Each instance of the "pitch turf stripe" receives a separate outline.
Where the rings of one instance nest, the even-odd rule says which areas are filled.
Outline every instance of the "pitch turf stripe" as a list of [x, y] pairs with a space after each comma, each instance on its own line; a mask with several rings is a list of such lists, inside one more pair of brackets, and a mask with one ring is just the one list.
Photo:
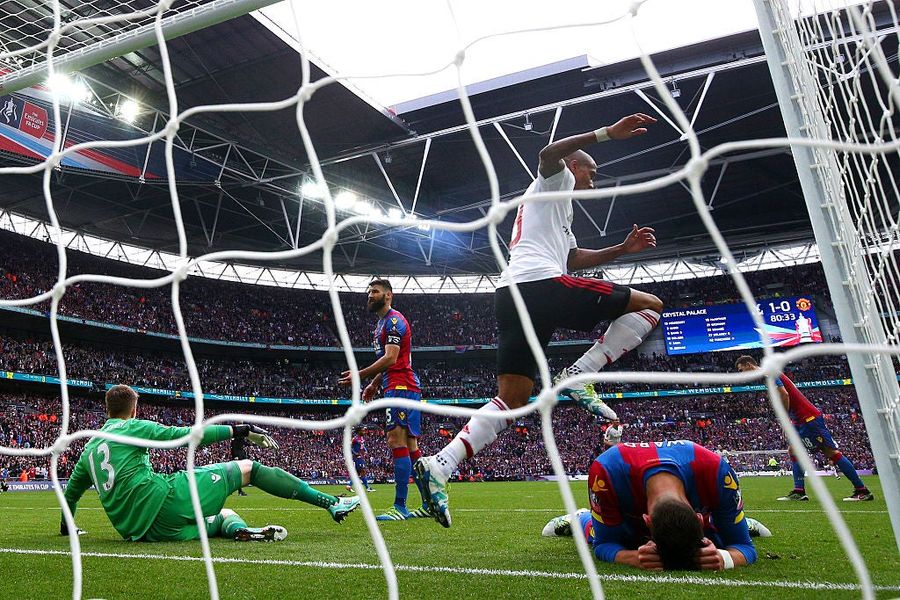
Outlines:
[[[771, 581], [739, 580], [700, 577], [692, 575], [643, 575], [601, 574], [598, 579], [607, 582], [684, 584], [712, 587], [753, 587], [813, 590], [832, 590], [853, 591], [861, 589], [858, 584], [826, 582], [793, 581], [775, 580]], [[583, 573], [449, 567], [404, 565], [394, 565], [397, 572], [440, 573], [489, 576], [584, 580], [588, 577]], [[382, 566], [378, 564], [356, 563], [342, 563], [318, 561], [297, 561], [266, 559], [250, 559], [213, 557], [212, 561], [217, 564], [234, 564], [267, 565], [329, 569], [381, 570]], [[173, 555], [82, 552], [83, 557], [100, 558], [166, 560], [181, 562], [203, 562], [203, 557]], [[69, 551], [5, 548], [0, 548], [0, 554], [70, 556]], [[873, 589], [880, 591], [900, 591], [900, 585], [893, 586], [877, 585]]]

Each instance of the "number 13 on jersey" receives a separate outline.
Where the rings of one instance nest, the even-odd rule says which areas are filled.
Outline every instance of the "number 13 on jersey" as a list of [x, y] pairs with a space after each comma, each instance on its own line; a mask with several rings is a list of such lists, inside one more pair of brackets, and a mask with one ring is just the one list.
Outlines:
[[[112, 491], [115, 480], [115, 471], [110, 462], [110, 450], [108, 444], [104, 442], [98, 445], [96, 449], [88, 455], [93, 483], [98, 492], [102, 491], [107, 492]], [[106, 481], [101, 484], [98, 478], [97, 470], [95, 464], [95, 455], [98, 455], [100, 470], [106, 473]]]

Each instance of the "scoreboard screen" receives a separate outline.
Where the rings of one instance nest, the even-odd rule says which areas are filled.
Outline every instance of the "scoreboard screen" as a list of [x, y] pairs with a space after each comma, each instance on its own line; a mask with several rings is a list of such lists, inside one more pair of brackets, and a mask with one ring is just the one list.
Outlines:
[[[761, 348], [760, 336], [753, 320], [744, 303], [732, 303], [663, 311], [662, 324], [667, 353], [673, 355], [744, 349]], [[809, 297], [796, 297], [763, 299], [758, 301], [756, 309], [762, 318], [764, 329], [773, 346], [789, 347], [804, 343], [814, 343], [823, 341], [815, 310]]]

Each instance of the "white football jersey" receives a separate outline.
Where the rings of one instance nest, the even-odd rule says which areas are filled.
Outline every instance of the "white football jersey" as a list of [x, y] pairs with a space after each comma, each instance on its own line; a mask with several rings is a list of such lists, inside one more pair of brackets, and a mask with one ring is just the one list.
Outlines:
[[[554, 278], [566, 274], [569, 251], [577, 247], [576, 239], [571, 229], [573, 210], [571, 198], [562, 200], [530, 203], [519, 206], [513, 228], [510, 246], [509, 268], [498, 283], [498, 287], [508, 286], [510, 280], [520, 283]], [[576, 178], [568, 168], [563, 168], [560, 172], [548, 178], [539, 175], [523, 194], [527, 196], [542, 192], [573, 191]]]
[[621, 441], [623, 430], [623, 425], [620, 424], [617, 428], [611, 425], [606, 429], [604, 436], [604, 441], [612, 445], [620, 443]]

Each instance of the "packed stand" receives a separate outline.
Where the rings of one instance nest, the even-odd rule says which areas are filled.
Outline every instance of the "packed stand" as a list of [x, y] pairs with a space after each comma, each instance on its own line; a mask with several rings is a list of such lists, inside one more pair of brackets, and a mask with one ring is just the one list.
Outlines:
[[[204, 392], [226, 395], [328, 399], [348, 397], [348, 389], [337, 385], [338, 376], [346, 367], [344, 363], [300, 358], [243, 359], [220, 356], [195, 355]], [[98, 384], [128, 382], [143, 387], [171, 390], [190, 390], [190, 384], [183, 356], [175, 353], [110, 346], [99, 347], [85, 342], [75, 343], [63, 342], [63, 350], [69, 379], [90, 381]], [[494, 360], [422, 360], [423, 354], [416, 356], [416, 368], [426, 398], [491, 398], [496, 392]], [[707, 354], [670, 356], [637, 352], [626, 355], [609, 367], [608, 371], [715, 372], [734, 372], [734, 361], [741, 352], [724, 352]], [[13, 332], [0, 333], [0, 370], [55, 376], [59, 372], [51, 341]], [[798, 381], [849, 378], [849, 369], [845, 356], [822, 356], [809, 358], [791, 366], [790, 372]], [[608, 392], [635, 391], [663, 388], [696, 387], [696, 384], [673, 384], [618, 383], [597, 385], [599, 390]], [[571, 362], [572, 357], [550, 357], [551, 373], [556, 373]]]
[[[234, 283], [190, 276], [181, 286], [181, 305], [189, 336], [251, 343], [333, 347], [338, 345], [330, 298], [323, 292]], [[404, 313], [411, 324], [415, 346], [472, 346], [496, 344], [492, 294], [405, 295], [398, 289], [393, 306]], [[169, 334], [176, 334], [169, 287], [142, 289], [93, 283], [82, 283], [68, 287], [59, 307], [62, 315]], [[47, 291], [55, 285], [57, 273], [56, 249], [52, 245], [0, 230], [0, 298], [27, 298]], [[800, 294], [813, 296], [816, 306], [831, 306], [820, 264], [800, 266], [745, 274], [751, 288], [759, 298]], [[725, 276], [635, 285], [639, 289], [657, 294], [671, 308], [735, 301], [740, 298], [730, 277]], [[77, 252], [68, 251], [68, 274], [101, 273], [105, 275], [147, 279], [165, 277], [165, 272]], [[370, 345], [375, 318], [365, 311], [365, 293], [339, 295], [351, 340], [358, 347]], [[559, 330], [555, 340], [579, 340], [593, 337], [585, 333]], [[48, 311], [47, 301], [33, 308]]]

